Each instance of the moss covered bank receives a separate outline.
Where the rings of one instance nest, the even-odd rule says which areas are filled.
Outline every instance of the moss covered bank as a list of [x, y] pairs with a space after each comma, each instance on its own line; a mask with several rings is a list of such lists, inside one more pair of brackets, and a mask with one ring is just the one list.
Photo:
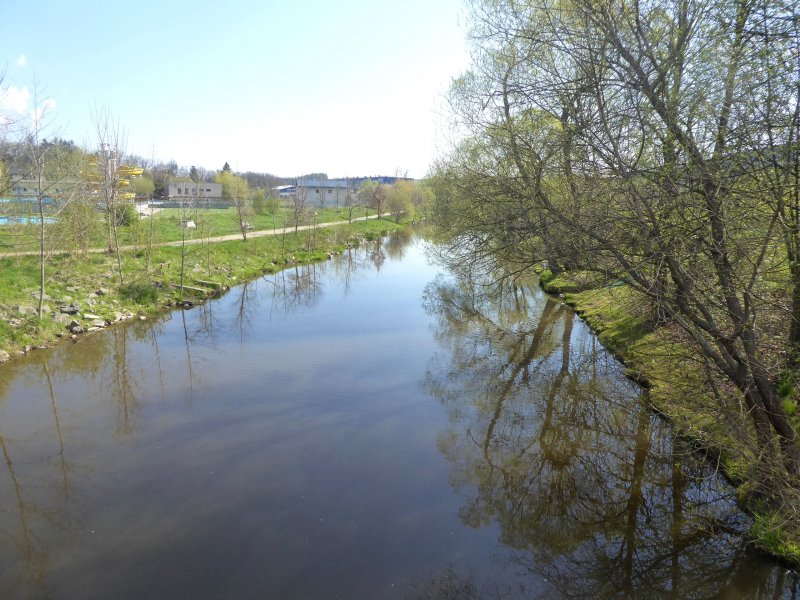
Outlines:
[[[620, 282], [599, 282], [590, 274], [572, 273], [555, 277], [546, 270], [540, 275], [542, 286], [546, 291], [560, 295], [596, 332], [601, 342], [626, 365], [628, 374], [647, 388], [649, 401], [654, 409], [670, 420], [677, 434], [689, 440], [712, 459], [736, 488], [740, 505], [754, 518], [750, 533], [753, 544], [760, 549], [785, 561], [795, 567], [800, 566], [800, 520], [796, 513], [796, 506], [786, 494], [764, 495], [761, 483], [764, 479], [763, 462], [758, 459], [752, 426], [736, 390], [725, 388], [706, 377], [707, 366], [680, 329], [670, 324], [656, 324], [648, 300]], [[795, 428], [800, 430], [800, 421], [795, 413]]]

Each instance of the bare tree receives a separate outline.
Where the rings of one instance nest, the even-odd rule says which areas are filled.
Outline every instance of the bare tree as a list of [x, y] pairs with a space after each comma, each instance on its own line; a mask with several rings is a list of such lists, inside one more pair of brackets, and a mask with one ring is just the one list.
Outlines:
[[299, 226], [303, 224], [307, 215], [308, 203], [307, 195], [308, 191], [306, 187], [296, 186], [296, 193], [292, 196], [290, 208], [289, 221], [294, 228], [295, 233], [297, 233]]
[[380, 220], [385, 211], [388, 194], [386, 186], [382, 184], [378, 184], [374, 190], [371, 197], [370, 202], [371, 207], [375, 210], [377, 216]]
[[[800, 441], [777, 392], [778, 383], [800, 334], [796, 310], [777, 307], [770, 290], [785, 286], [795, 291], [799, 282], [789, 265], [797, 240], [793, 204], [797, 188], [798, 68], [798, 8], [781, 2], [736, 0], [710, 4], [696, 0], [655, 0], [634, 4], [585, 0], [533, 6], [505, 0], [475, 6], [476, 65], [453, 86], [453, 108], [474, 135], [460, 146], [440, 170], [439, 218], [449, 223], [456, 238], [478, 258], [500, 252], [524, 269], [538, 262], [596, 272], [601, 278], [624, 281], [650, 302], [655, 323], [672, 323], [692, 342], [715, 376], [736, 389], [752, 425], [765, 472], [776, 469], [792, 479], [800, 472]], [[776, 241], [784, 237], [788, 250], [782, 253]]]
[[119, 240], [119, 231], [123, 197], [123, 178], [121, 159], [124, 153], [126, 141], [126, 133], [122, 130], [118, 121], [113, 118], [109, 110], [94, 105], [91, 116], [95, 131], [97, 147], [95, 160], [96, 169], [91, 178], [95, 184], [99, 205], [105, 216], [107, 237], [107, 252], [116, 256], [117, 266], [120, 285], [124, 285], [124, 277]]
[[367, 217], [368, 215], [368, 208], [375, 208], [375, 198], [379, 185], [378, 183], [370, 179], [365, 179], [360, 185], [357, 193], [358, 203], [367, 209]]
[[196, 230], [197, 224], [195, 220], [188, 218], [193, 215], [197, 218], [196, 214], [198, 198], [197, 185], [194, 185], [194, 195], [192, 199], [180, 198], [181, 208], [181, 217], [180, 221], [181, 233], [181, 240], [179, 288], [182, 298], [184, 294], [186, 258], [189, 252], [187, 241], [191, 236], [192, 232]]
[[355, 210], [359, 205], [359, 201], [358, 194], [349, 189], [348, 188], [344, 202], [344, 206], [347, 211], [348, 217], [348, 223], [352, 224], [353, 214]]
[[32, 93], [33, 107], [30, 123], [22, 144], [30, 170], [28, 177], [32, 178], [35, 189], [38, 226], [39, 282], [38, 299], [38, 315], [40, 319], [43, 315], [46, 277], [46, 264], [52, 251], [48, 244], [49, 221], [55, 219], [62, 210], [67, 206], [77, 187], [77, 174], [80, 167], [80, 159], [78, 155], [63, 151], [56, 145], [48, 143], [43, 135], [51, 129], [51, 100], [42, 98], [43, 92], [35, 80]]

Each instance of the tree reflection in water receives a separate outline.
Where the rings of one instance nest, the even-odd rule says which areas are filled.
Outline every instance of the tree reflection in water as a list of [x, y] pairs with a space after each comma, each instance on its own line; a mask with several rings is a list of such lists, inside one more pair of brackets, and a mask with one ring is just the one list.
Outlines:
[[[451, 484], [468, 498], [459, 515], [465, 523], [476, 528], [496, 521], [508, 551], [502, 559], [505, 564], [546, 579], [554, 597], [585, 598], [715, 597], [738, 598], [794, 597], [796, 580], [778, 567], [766, 567], [747, 550], [743, 537], [749, 523], [737, 509], [731, 488], [687, 444], [673, 438], [667, 424], [648, 409], [641, 389], [625, 378], [623, 369], [569, 309], [542, 294], [533, 280], [487, 288], [463, 276], [455, 279], [438, 279], [427, 287], [423, 304], [436, 321], [435, 335], [443, 351], [431, 361], [425, 388], [447, 408], [451, 425], [439, 438], [439, 449], [452, 465]], [[451, 597], [440, 590], [465, 589], [474, 598], [511, 597], [494, 585], [482, 589], [468, 577], [450, 572], [433, 577], [418, 597]]]

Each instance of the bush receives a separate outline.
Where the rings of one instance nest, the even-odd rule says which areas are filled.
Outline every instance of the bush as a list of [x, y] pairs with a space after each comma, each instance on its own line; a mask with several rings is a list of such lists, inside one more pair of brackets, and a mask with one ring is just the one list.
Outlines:
[[138, 304], [152, 304], [158, 301], [159, 294], [159, 290], [151, 284], [147, 283], [129, 283], [121, 287], [119, 292], [122, 297]]
[[264, 215], [266, 212], [266, 202], [265, 197], [263, 191], [258, 190], [252, 197], [252, 203], [253, 209], [256, 215]]
[[120, 226], [129, 226], [139, 221], [139, 216], [134, 205], [130, 203], [125, 203], [117, 207], [116, 213], [117, 215], [117, 221]]
[[103, 234], [103, 230], [99, 213], [89, 201], [77, 200], [66, 204], [60, 213], [54, 226], [56, 235], [64, 241], [65, 247], [77, 249], [86, 254], [94, 238]]

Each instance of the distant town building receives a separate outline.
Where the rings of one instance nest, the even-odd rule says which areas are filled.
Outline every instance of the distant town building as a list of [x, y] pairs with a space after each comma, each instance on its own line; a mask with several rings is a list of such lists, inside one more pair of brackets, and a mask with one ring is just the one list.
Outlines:
[[31, 175], [11, 170], [8, 175], [7, 187], [0, 195], [22, 201], [34, 201], [40, 196], [40, 182], [42, 197], [48, 200], [61, 200], [73, 195], [81, 186], [81, 182], [75, 178], [67, 178], [57, 181], [53, 181], [45, 179], [39, 180]]
[[289, 184], [271, 187], [272, 195], [281, 198], [293, 198], [302, 195], [309, 204], [314, 206], [331, 207], [343, 206], [348, 196], [357, 192], [362, 183], [368, 179], [383, 185], [390, 185], [399, 180], [414, 181], [409, 178], [386, 176], [374, 176], [370, 177], [345, 178], [341, 179], [321, 179], [301, 178], [296, 180], [294, 185]]
[[286, 198], [295, 197], [296, 193], [296, 185], [282, 185], [271, 188], [273, 195], [282, 198]]
[[197, 199], [200, 200], [213, 200], [217, 201], [222, 199], [222, 184], [216, 183], [196, 182], [180, 182], [169, 184], [168, 191], [169, 200], [186, 201]]
[[351, 178], [350, 181], [354, 188], [358, 189], [364, 181], [370, 180], [376, 183], [384, 185], [392, 185], [398, 181], [414, 181], [413, 178], [393, 176], [369, 176], [367, 177], [359, 177]]
[[355, 193], [352, 180], [348, 179], [298, 179], [296, 186], [296, 195], [304, 194], [307, 202], [313, 205], [321, 207], [335, 207], [342, 206], [349, 195]]

